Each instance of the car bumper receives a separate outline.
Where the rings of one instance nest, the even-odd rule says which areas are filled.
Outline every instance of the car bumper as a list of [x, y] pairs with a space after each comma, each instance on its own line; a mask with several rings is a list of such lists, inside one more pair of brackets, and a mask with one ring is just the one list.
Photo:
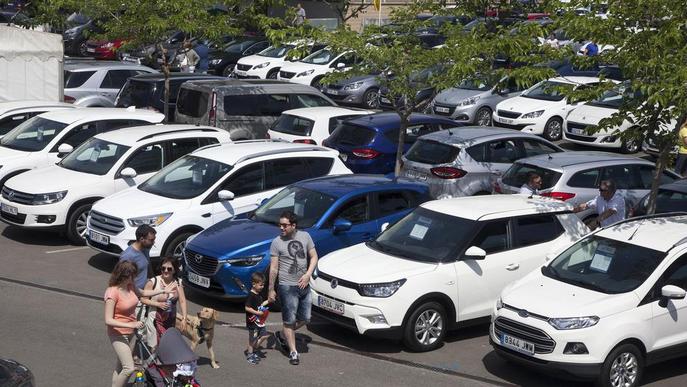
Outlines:
[[253, 69], [245, 71], [239, 70], [235, 68], [233, 73], [234, 77], [241, 79], [266, 79], [269, 69], [264, 70], [262, 69]]
[[337, 102], [337, 103], [358, 105], [363, 103], [363, 97], [364, 93], [359, 90], [353, 92], [346, 90], [325, 89], [324, 94], [331, 99]]
[[[85, 237], [87, 245], [96, 250], [110, 255], [117, 256], [136, 240], [135, 233], [135, 228], [128, 227], [116, 234], [105, 232], [91, 227], [89, 217], [89, 222], [87, 228]], [[150, 257], [158, 257], [161, 255], [162, 245], [168, 236], [165, 232], [158, 227], [156, 229], [156, 243], [151, 249], [149, 253]], [[98, 242], [92, 239], [93, 232], [107, 237], [107, 243]]]
[[44, 205], [27, 205], [8, 201], [4, 198], [0, 198], [0, 204], [4, 210], [9, 208], [16, 209], [16, 215], [12, 209], [12, 213], [0, 209], [0, 219], [6, 223], [26, 228], [45, 229], [53, 229], [63, 227], [66, 222], [66, 214], [67, 210], [60, 203]]
[[570, 133], [568, 130], [564, 130], [563, 134], [563, 138], [570, 142], [578, 144], [602, 148], [609, 148], [616, 149], [622, 147], [622, 141], [616, 136], [608, 135], [604, 134], [594, 135], [582, 135]]
[[543, 134], [546, 120], [541, 118], [531, 119], [508, 118], [499, 116], [496, 112], [492, 116], [494, 126], [522, 131], [523, 132], [535, 134]]
[[458, 122], [463, 123], [470, 123], [474, 122], [477, 109], [477, 105], [472, 105], [470, 106], [460, 106], [456, 107], [438, 106], [434, 106], [432, 109], [433, 113], [439, 115], [448, 117]]
[[[270, 260], [268, 251], [263, 253], [263, 259], [253, 266], [233, 266], [228, 263], [218, 263], [214, 274], [207, 275], [197, 273], [188, 261], [191, 257], [184, 256], [184, 264], [183, 277], [187, 286], [198, 292], [214, 298], [233, 300], [238, 300], [245, 299], [249, 294], [251, 286], [251, 281], [253, 273], [258, 272], [267, 274]], [[188, 277], [191, 272], [209, 279], [209, 286], [205, 287], [195, 283]], [[189, 246], [189, 250], [193, 250], [193, 246]]]

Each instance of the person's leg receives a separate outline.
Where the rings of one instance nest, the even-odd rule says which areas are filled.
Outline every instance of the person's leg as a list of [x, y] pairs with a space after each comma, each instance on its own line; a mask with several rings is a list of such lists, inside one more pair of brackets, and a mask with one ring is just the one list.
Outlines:
[[253, 353], [255, 345], [256, 340], [255, 339], [256, 330], [249, 328], [248, 331], [248, 345], [245, 351], [246, 355], [247, 356]]
[[110, 340], [117, 357], [117, 361], [115, 370], [113, 374], [112, 383], [112, 387], [122, 387], [126, 385], [130, 376], [134, 370], [134, 364], [132, 354], [133, 344], [135, 343], [135, 339], [130, 340], [127, 336], [121, 335], [116, 336], [110, 336]]
[[299, 301], [296, 316], [296, 322], [294, 326], [294, 330], [297, 330], [303, 326], [309, 323], [311, 316], [311, 292], [309, 286], [304, 289], [299, 289]]
[[298, 296], [297, 292], [298, 288], [295, 286], [279, 285], [279, 295], [282, 305], [283, 336], [287, 343], [290, 352], [296, 352], [294, 330], [293, 332], [293, 327], [296, 322], [296, 317], [298, 306]]

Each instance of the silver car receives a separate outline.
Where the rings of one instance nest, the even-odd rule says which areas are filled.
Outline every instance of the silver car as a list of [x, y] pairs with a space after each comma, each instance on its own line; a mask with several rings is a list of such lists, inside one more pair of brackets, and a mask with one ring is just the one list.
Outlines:
[[358, 106], [369, 109], [375, 109], [379, 108], [380, 89], [379, 75], [366, 75], [356, 76], [342, 80], [326, 86], [322, 88], [323, 93], [330, 98], [340, 104]]
[[64, 63], [64, 101], [80, 106], [95, 107], [114, 107], [115, 98], [122, 87], [130, 77], [147, 73], [153, 73], [158, 72], [151, 68], [137, 64], [112, 61], [75, 61]]
[[[640, 158], [613, 153], [590, 151], [574, 151], [548, 155], [535, 156], [519, 160], [510, 167], [494, 186], [496, 193], [518, 193], [521, 187], [526, 181], [530, 173], [535, 173], [542, 177], [542, 195], [570, 202], [575, 205], [589, 201], [599, 195], [599, 184], [601, 180], [612, 179], [625, 199], [627, 209], [631, 208], [650, 191], [655, 165], [651, 162]], [[664, 171], [661, 180], [661, 184], [673, 182], [681, 177], [670, 171]], [[596, 217], [596, 213], [592, 210], [587, 210], [578, 214], [583, 221], [587, 223]]]
[[403, 163], [400, 176], [410, 179], [427, 183], [430, 188], [430, 195], [435, 198], [453, 197], [491, 194], [494, 181], [517, 160], [527, 156], [564, 152], [561, 148], [537, 136], [506, 129], [487, 127], [459, 127], [457, 128], [444, 130], [421, 136], [402, 158]]
[[492, 123], [492, 113], [495, 109], [496, 104], [506, 99], [519, 95], [525, 88], [518, 86], [514, 81], [509, 79], [498, 82], [482, 77], [475, 77], [464, 80], [457, 86], [440, 92], [434, 99], [432, 105], [432, 110], [435, 114], [447, 116], [459, 122], [489, 127]]

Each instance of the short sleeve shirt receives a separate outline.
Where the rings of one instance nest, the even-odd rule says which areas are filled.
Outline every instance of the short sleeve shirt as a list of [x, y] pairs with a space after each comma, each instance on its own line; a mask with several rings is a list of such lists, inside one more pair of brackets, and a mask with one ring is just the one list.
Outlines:
[[305, 274], [308, 268], [308, 251], [314, 248], [314, 244], [310, 235], [304, 231], [297, 230], [291, 237], [285, 237], [280, 236], [274, 239], [270, 248], [270, 255], [278, 257], [279, 263], [279, 271], [278, 276], [280, 285], [294, 286], [298, 284], [298, 280]]
[[536, 189], [531, 188], [528, 184], [524, 184], [520, 189], [519, 194], [525, 194], [529, 196], [535, 195], [539, 195], [539, 191]]
[[601, 227], [605, 227], [614, 223], [625, 219], [625, 201], [622, 195], [618, 191], [607, 201], [600, 195], [593, 199], [587, 202], [587, 204], [590, 208], [594, 208], [599, 215], [606, 211], [608, 209], [614, 209], [614, 214], [600, 222]]
[[[114, 319], [120, 322], [133, 322], [136, 320], [135, 313], [135, 309], [139, 301], [139, 300], [132, 286], [125, 296], [116, 286], [107, 287], [104, 297], [104, 301], [110, 299], [115, 302], [114, 313]], [[133, 328], [124, 328], [108, 326], [108, 336], [133, 334], [134, 330]]]
[[[245, 306], [257, 310], [261, 305], [263, 301], [262, 296], [251, 291], [248, 296], [245, 302]], [[258, 318], [258, 316], [254, 314], [246, 312], [246, 326], [252, 329], [258, 327], [255, 323]]]
[[687, 136], [687, 125], [685, 125], [680, 128], [679, 133], [679, 153], [682, 154], [687, 154], [687, 147], [685, 144], [685, 139]]
[[148, 278], [148, 269], [149, 263], [148, 250], [140, 251], [136, 249], [130, 246], [120, 254], [120, 261], [130, 261], [134, 263], [137, 267], [138, 273], [135, 279], [135, 284], [139, 289], [143, 289], [145, 285]]

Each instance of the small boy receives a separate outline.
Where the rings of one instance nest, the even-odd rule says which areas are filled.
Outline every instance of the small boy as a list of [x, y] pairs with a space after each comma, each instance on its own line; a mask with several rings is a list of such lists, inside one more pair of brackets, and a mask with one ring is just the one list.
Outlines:
[[249, 340], [248, 345], [244, 353], [247, 361], [251, 364], [258, 364], [260, 360], [260, 356], [255, 352], [268, 337], [265, 326], [265, 321], [269, 312], [267, 307], [268, 301], [263, 299], [261, 295], [265, 282], [265, 275], [259, 272], [255, 272], [251, 277], [252, 287], [249, 295], [245, 302], [246, 320], [246, 324], [249, 334]]

